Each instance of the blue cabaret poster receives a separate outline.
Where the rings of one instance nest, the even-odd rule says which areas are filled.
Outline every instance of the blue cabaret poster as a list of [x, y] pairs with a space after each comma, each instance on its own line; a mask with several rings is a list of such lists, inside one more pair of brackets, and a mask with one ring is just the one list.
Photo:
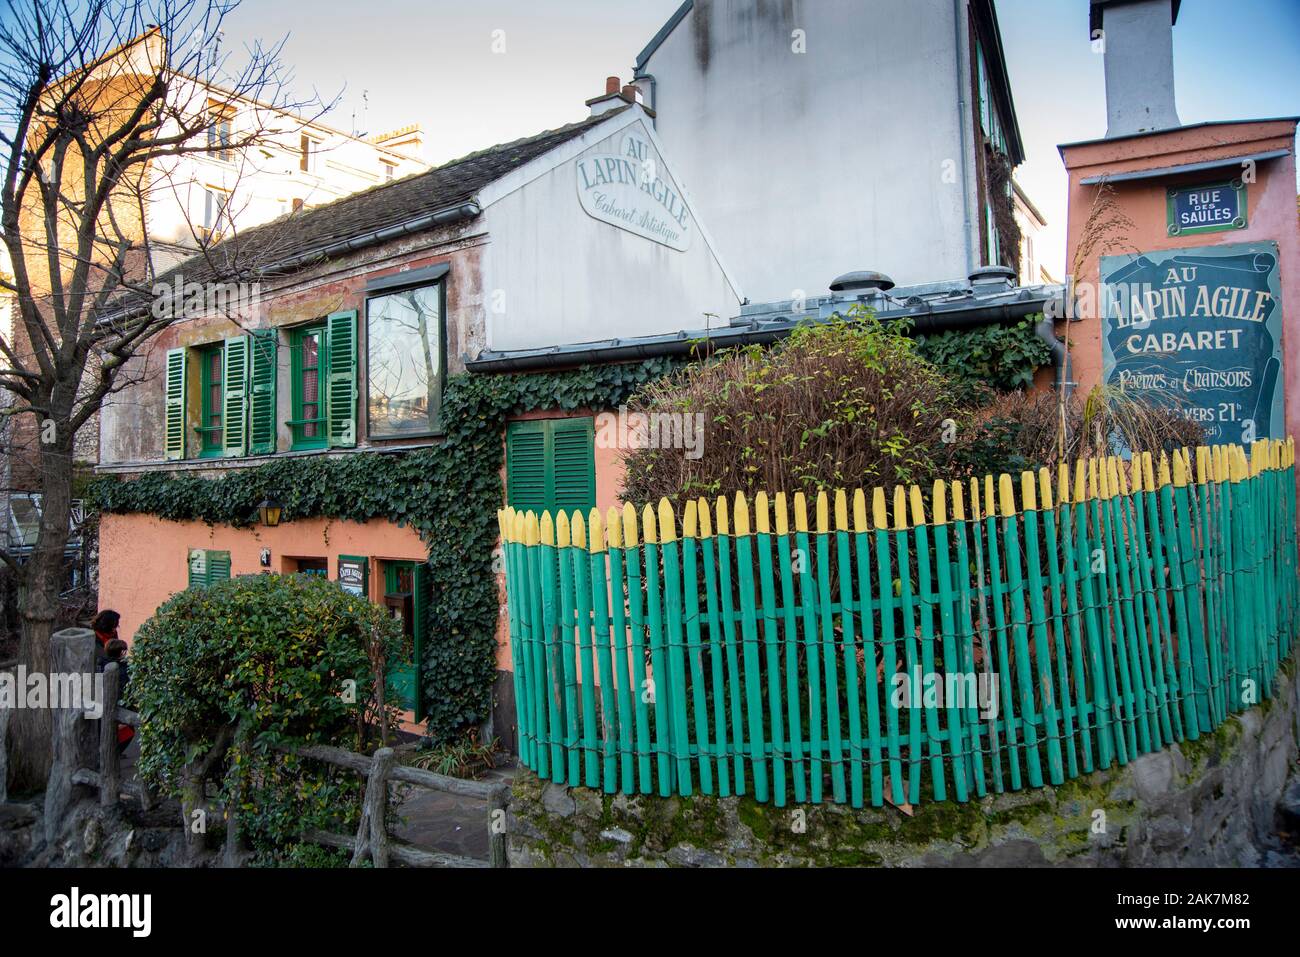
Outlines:
[[1248, 443], [1262, 438], [1284, 438], [1281, 294], [1276, 243], [1256, 242], [1101, 257], [1104, 382], [1130, 394], [1165, 402], [1201, 424], [1210, 443]]

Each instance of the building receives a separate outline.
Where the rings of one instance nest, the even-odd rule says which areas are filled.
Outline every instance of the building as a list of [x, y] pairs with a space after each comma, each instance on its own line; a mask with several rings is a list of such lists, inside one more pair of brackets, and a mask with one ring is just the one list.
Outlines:
[[966, 278], [984, 264], [1018, 265], [1011, 172], [1024, 158], [993, 0], [923, 0], [886, 4], [847, 0], [804, 0], [795, 4], [747, 0], [686, 0], [637, 58], [634, 82], [655, 114], [656, 130], [678, 162], [684, 185], [717, 238], [747, 295], [755, 302], [797, 299], [836, 275], [865, 268], [885, 273], [902, 286]]
[[[734, 316], [742, 296], [675, 178], [675, 168], [642, 107], [620, 95], [619, 107], [597, 104], [583, 122], [499, 146], [245, 232], [233, 254], [254, 257], [265, 278], [235, 323], [223, 315], [208, 315], [171, 324], [134, 363], [141, 380], [103, 408], [99, 473], [131, 477], [160, 472], [216, 476], [266, 463], [322, 457], [400, 455], [441, 443], [441, 389], [479, 355], [505, 349], [552, 350], [556, 343], [592, 340], [612, 332], [634, 336], [676, 333], [709, 315]], [[378, 602], [412, 600], [407, 620], [421, 661], [428, 547], [413, 528], [389, 521], [349, 522], [310, 518], [254, 529], [161, 520], [157, 516], [105, 514], [100, 529], [100, 604], [122, 612], [121, 633], [128, 639], [166, 598], [190, 584], [263, 571], [324, 573]], [[505, 427], [506, 484], [513, 502], [539, 508], [611, 506], [620, 494], [619, 450], [596, 447], [593, 410], [538, 410]], [[415, 665], [409, 661], [394, 673], [418, 719]], [[162, 278], [203, 282], [208, 259], [197, 257]], [[496, 664], [505, 675], [511, 666], [505, 631]], [[532, 484], [528, 477], [544, 472], [560, 477]]]
[[[1104, 30], [1108, 125], [1106, 137], [1059, 146], [1069, 179], [1066, 263], [1077, 263], [1071, 309], [1074, 370], [1083, 389], [1102, 383], [1173, 404], [1202, 425], [1210, 441], [1247, 443], [1267, 437], [1280, 438], [1300, 428], [1300, 376], [1289, 341], [1300, 307], [1300, 239], [1295, 212], [1295, 117], [1181, 124], [1173, 96], [1172, 31], [1180, 9], [1178, 0], [1092, 0], [1091, 30]], [[1105, 221], [1127, 224], [1107, 232], [1097, 225]]]
[[1020, 285], [1054, 284], [1058, 282], [1040, 263], [1039, 250], [1044, 239], [1043, 233], [1047, 225], [1046, 219], [1017, 182], [1013, 181], [1014, 213], [1020, 237], [1017, 275]]

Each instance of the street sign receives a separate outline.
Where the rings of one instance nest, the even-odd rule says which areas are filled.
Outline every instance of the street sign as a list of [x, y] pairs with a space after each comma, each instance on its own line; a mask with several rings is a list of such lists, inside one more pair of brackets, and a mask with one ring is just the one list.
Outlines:
[[1234, 229], [1244, 229], [1247, 225], [1246, 186], [1240, 179], [1232, 181], [1186, 188], [1172, 188], [1168, 190], [1167, 214], [1169, 236], [1179, 236]]

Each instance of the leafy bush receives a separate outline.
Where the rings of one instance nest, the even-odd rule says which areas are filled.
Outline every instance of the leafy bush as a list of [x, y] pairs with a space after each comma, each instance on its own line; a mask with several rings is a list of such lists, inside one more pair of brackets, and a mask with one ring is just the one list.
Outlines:
[[278, 745], [330, 744], [360, 749], [367, 718], [375, 719], [372, 662], [391, 661], [401, 648], [400, 626], [380, 608], [342, 590], [336, 583], [314, 576], [259, 575], [244, 577], [175, 594], [138, 631], [130, 658], [129, 705], [142, 713], [139, 768], [146, 780], [166, 793], [183, 798], [188, 809], [202, 805], [204, 779], [219, 778], [223, 802], [240, 808], [241, 833], [262, 863], [290, 854], [305, 828], [348, 826], [357, 811], [357, 777], [275, 750]]
[[1050, 363], [1052, 354], [1046, 343], [1035, 334], [1035, 327], [1042, 317], [1035, 314], [1011, 325], [994, 324], [967, 330], [956, 330], [916, 336], [916, 351], [952, 380], [963, 398], [989, 398], [987, 391], [1004, 392], [1031, 387], [1036, 370]]
[[1113, 454], [1123, 448], [1156, 453], [1178, 447], [1194, 447], [1204, 442], [1203, 429], [1172, 406], [1157, 404], [1114, 388], [1097, 387], [1082, 400], [1075, 394], [1062, 410], [1056, 392], [1013, 393], [999, 397], [977, 412], [970, 426], [959, 434], [954, 465], [964, 474], [1012, 473], [1060, 461], [1062, 412], [1065, 426], [1064, 461], [1071, 462], [1084, 457]]
[[638, 502], [758, 491], [815, 492], [819, 489], [932, 481], [952, 453], [943, 440], [946, 425], [964, 418], [947, 379], [919, 355], [898, 324], [883, 325], [868, 312], [857, 310], [847, 319], [798, 327], [786, 341], [767, 349], [752, 347], [736, 350], [645, 387], [635, 399], [638, 412], [702, 416], [703, 439], [700, 457], [691, 459], [683, 448], [642, 448], [626, 457], [625, 499]]

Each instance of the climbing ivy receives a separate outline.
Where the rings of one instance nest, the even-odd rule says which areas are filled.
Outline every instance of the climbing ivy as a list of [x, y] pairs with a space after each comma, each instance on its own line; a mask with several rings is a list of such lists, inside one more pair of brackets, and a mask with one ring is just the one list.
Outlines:
[[152, 472], [130, 482], [110, 477], [93, 482], [87, 494], [93, 507], [107, 513], [144, 513], [175, 521], [197, 520], [240, 527], [255, 523], [258, 505], [269, 493], [283, 504], [282, 521], [320, 517], [360, 522], [378, 518], [414, 528], [427, 545], [432, 591], [424, 665], [424, 688], [429, 735], [439, 742], [450, 740], [460, 728], [481, 722], [489, 715], [499, 600], [490, 547], [498, 539], [496, 512], [502, 502], [503, 430], [509, 417], [541, 409], [615, 408], [644, 384], [680, 367], [681, 359], [658, 358], [632, 364], [591, 366], [558, 373], [503, 375], [460, 374], [449, 379], [443, 401], [444, 440], [433, 446], [404, 452], [282, 458], [217, 479]]
[[917, 352], [966, 390], [975, 391], [987, 387], [1000, 392], [1031, 387], [1036, 370], [1052, 361], [1050, 349], [1035, 333], [1035, 326], [1042, 318], [1040, 313], [1010, 325], [995, 324], [967, 330], [956, 330], [916, 336]]

